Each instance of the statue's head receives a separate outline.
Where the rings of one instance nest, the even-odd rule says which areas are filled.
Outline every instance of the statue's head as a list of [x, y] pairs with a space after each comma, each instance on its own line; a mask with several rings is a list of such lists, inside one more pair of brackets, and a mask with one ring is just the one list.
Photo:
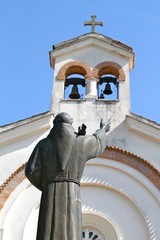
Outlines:
[[61, 114], [57, 114], [53, 122], [54, 124], [55, 125], [61, 123], [66, 123], [71, 125], [73, 122], [73, 118], [71, 118], [69, 114], [64, 112], [59, 113]]

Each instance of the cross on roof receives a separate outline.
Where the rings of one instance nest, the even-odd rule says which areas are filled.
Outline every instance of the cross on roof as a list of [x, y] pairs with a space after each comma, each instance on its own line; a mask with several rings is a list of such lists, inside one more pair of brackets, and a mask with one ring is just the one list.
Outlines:
[[93, 26], [92, 27], [92, 28], [91, 32], [95, 32], [95, 26], [98, 25], [103, 26], [103, 22], [97, 22], [95, 21], [96, 17], [97, 16], [93, 15], [91, 16], [92, 20], [93, 21], [86, 21], [84, 22], [84, 26], [89, 25]]

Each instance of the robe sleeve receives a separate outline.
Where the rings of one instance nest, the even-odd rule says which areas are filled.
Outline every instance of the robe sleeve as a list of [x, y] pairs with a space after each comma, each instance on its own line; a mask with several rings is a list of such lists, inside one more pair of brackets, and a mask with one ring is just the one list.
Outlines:
[[102, 128], [98, 130], [94, 133], [94, 134], [90, 136], [86, 136], [86, 140], [84, 145], [84, 149], [86, 161], [92, 158], [94, 158], [98, 156], [105, 150], [107, 143], [107, 138], [105, 132], [106, 131]]
[[33, 151], [29, 159], [25, 170], [25, 174], [28, 179], [34, 186], [40, 190], [42, 190], [42, 183], [41, 185], [42, 179], [42, 166], [40, 152], [40, 148], [38, 144]]

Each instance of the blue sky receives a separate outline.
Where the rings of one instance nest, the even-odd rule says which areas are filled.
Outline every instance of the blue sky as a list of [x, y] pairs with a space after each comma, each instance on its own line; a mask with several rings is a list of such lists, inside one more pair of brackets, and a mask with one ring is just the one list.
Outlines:
[[160, 66], [160, 0], [151, 1], [147, 0], [136, 1], [102, 0], [61, 0], [57, 1], [53, 0], [0, 0], [0, 30], [1, 34], [0, 54], [0, 79], [1, 83], [0, 102], [0, 126], [18, 121], [49, 110], [52, 90], [53, 71], [50, 67], [49, 60], [49, 52], [53, 45], [89, 32], [91, 27], [84, 27], [82, 23], [86, 20], [90, 21], [92, 15], [97, 15], [97, 21], [104, 21], [104, 27], [97, 27], [96, 31], [126, 44], [132, 47], [136, 55], [135, 67], [132, 71], [130, 76], [131, 80], [131, 111], [135, 113], [160, 123], [160, 78], [159, 74]]

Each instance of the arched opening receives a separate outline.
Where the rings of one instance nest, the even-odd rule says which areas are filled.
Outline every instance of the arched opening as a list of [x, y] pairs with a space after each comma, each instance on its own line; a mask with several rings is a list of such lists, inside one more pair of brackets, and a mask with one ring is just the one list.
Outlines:
[[82, 239], [85, 240], [105, 240], [101, 235], [99, 232], [92, 228], [83, 228], [82, 233]]
[[105, 74], [101, 76], [100, 75], [97, 85], [98, 99], [111, 100], [118, 100], [119, 98], [119, 81], [117, 77], [115, 75], [111, 74]]
[[86, 87], [85, 81], [85, 77], [81, 74], [71, 74], [67, 76], [65, 80], [64, 95], [64, 99], [84, 99], [85, 97], [86, 88], [85, 85]]
[[[57, 80], [64, 81], [64, 99], [81, 99], [85, 98], [86, 91], [85, 86], [85, 79], [87, 79], [91, 74], [91, 70], [88, 65], [80, 61], [72, 61], [63, 65], [59, 71], [57, 75]], [[69, 96], [72, 92], [73, 90], [73, 94], [70, 96]]]
[[125, 74], [123, 68], [118, 64], [114, 62], [106, 61], [104, 62], [102, 62], [95, 66], [95, 67], [92, 72], [92, 76], [96, 78], [100, 78], [99, 77], [104, 75], [107, 74], [111, 74], [115, 76], [121, 81], [125, 81]]
[[120, 233], [118, 230], [117, 226], [113, 225], [114, 224], [105, 217], [107, 216], [95, 210], [95, 212], [91, 211], [85, 211], [83, 205], [82, 210], [83, 208], [82, 213], [82, 240], [119, 240], [118, 233]]

